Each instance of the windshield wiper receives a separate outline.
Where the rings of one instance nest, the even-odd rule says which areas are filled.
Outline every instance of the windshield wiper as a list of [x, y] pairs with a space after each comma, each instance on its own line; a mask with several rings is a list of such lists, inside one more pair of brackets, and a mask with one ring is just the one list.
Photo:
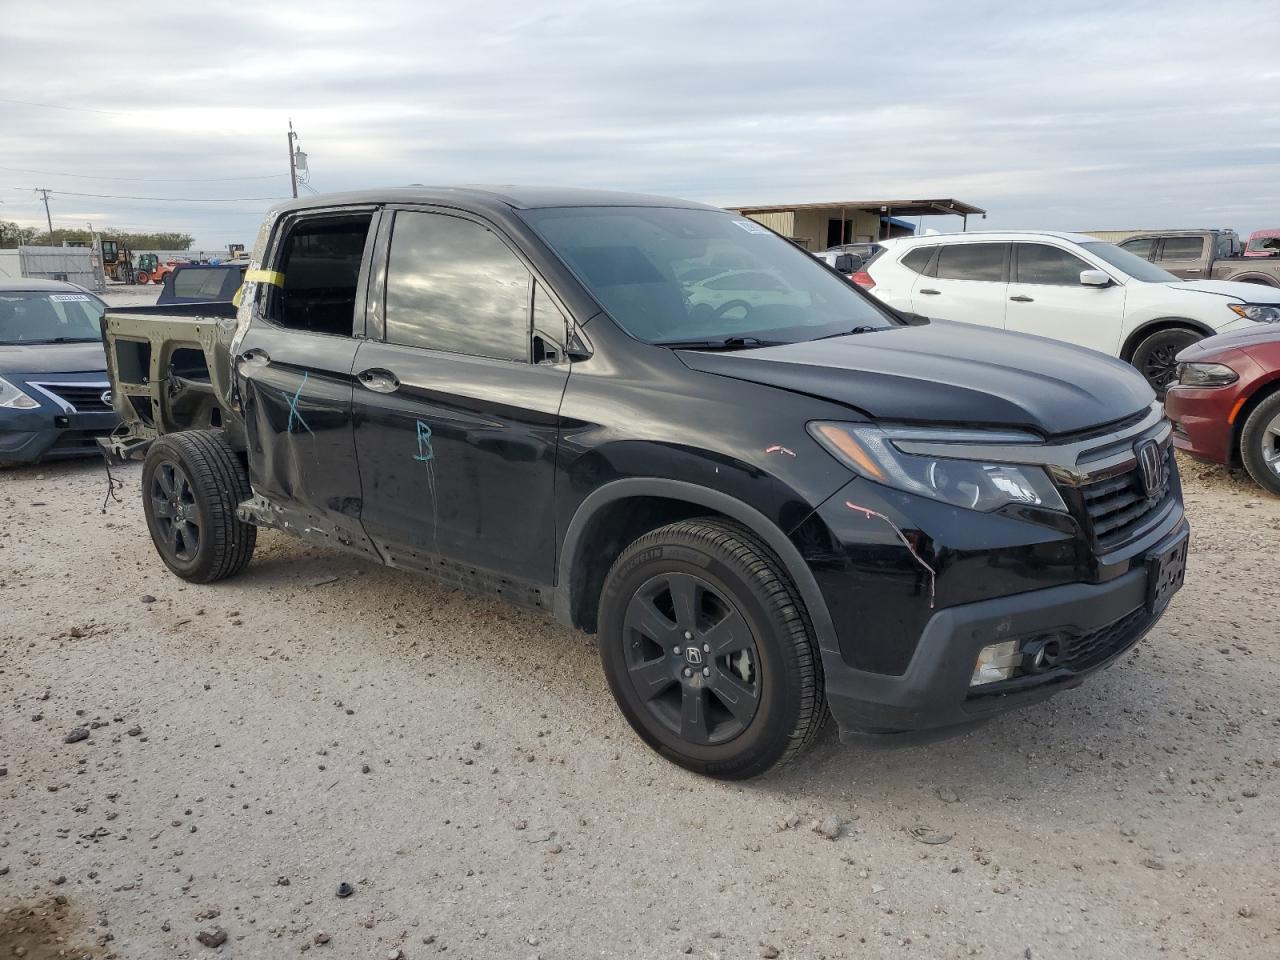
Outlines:
[[873, 332], [885, 328], [862, 325], [847, 331], [843, 331], [815, 338], [814, 341], [819, 340]]
[[656, 345], [664, 346], [674, 349], [713, 349], [718, 350], [774, 346], [783, 345], [790, 341], [763, 340], [755, 337], [745, 336], [730, 336], [720, 339], [687, 340], [681, 341], [656, 341]]

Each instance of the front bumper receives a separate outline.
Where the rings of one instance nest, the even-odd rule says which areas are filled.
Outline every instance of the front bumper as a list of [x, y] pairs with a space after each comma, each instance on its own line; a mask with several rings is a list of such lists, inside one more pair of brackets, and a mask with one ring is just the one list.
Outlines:
[[[61, 374], [25, 375], [6, 374], [6, 378], [40, 405], [30, 409], [0, 408], [0, 466], [74, 457], [92, 456], [98, 453], [97, 438], [108, 436], [120, 421], [118, 415], [97, 396], [109, 387], [103, 372]], [[88, 405], [91, 409], [78, 409], [77, 404]]]
[[[1144, 565], [1106, 583], [1075, 583], [939, 610], [928, 620], [907, 670], [899, 676], [853, 670], [838, 657], [825, 656], [827, 702], [843, 733], [897, 735], [952, 728], [957, 731], [1010, 709], [1028, 705], [1080, 684], [1084, 678], [1122, 656], [1150, 630], [1162, 614], [1147, 610], [1149, 570]], [[1048, 671], [975, 687], [970, 686], [976, 659], [983, 647], [1007, 640], [1028, 639], [1051, 634], [1064, 637], [1078, 655], [1067, 665]], [[1156, 555], [1189, 535], [1184, 521], [1151, 552]]]

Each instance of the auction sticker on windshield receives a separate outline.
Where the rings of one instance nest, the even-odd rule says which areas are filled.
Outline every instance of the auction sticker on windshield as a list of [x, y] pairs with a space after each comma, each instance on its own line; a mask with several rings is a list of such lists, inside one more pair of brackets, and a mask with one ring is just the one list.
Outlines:
[[745, 219], [735, 219], [732, 222], [747, 232], [754, 234], [768, 234], [772, 232], [765, 227], [751, 220]]
[[90, 302], [90, 296], [79, 294], [54, 294], [49, 297], [50, 301], [65, 302]]

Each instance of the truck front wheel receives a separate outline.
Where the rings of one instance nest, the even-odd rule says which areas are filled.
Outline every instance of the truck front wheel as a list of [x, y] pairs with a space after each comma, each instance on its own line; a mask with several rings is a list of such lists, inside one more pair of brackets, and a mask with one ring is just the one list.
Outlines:
[[662, 755], [685, 768], [717, 778], [735, 780], [757, 776], [797, 755], [814, 740], [826, 716], [821, 659], [804, 606], [779, 560], [745, 528], [715, 517], [673, 523], [640, 537], [623, 551], [608, 573], [599, 605], [599, 644], [606, 677], [623, 714], [641, 739]]
[[247, 566], [256, 544], [256, 527], [237, 519], [236, 505], [252, 496], [247, 476], [239, 458], [221, 433], [209, 431], [187, 431], [164, 436], [154, 442], [146, 455], [142, 477], [144, 511], [151, 537], [162, 560], [179, 577], [195, 583], [211, 583], [237, 574]]

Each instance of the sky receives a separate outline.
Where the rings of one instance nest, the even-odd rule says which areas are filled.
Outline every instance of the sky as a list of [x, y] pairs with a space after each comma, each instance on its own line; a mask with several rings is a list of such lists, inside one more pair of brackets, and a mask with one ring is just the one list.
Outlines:
[[[727, 206], [891, 198], [955, 197], [990, 211], [970, 228], [1082, 230], [1175, 227], [1280, 228], [1280, 0], [1078, 0], [1072, 3], [905, 0], [896, 3], [609, 0], [247, 3], [167, 6], [129, 17], [118, 4], [0, 0], [0, 218], [43, 228], [44, 210], [33, 188], [48, 187], [55, 225], [182, 231], [205, 250], [252, 242], [263, 211], [289, 193], [286, 130], [291, 118], [309, 162], [308, 193], [408, 184], [538, 184], [622, 189], [678, 196]], [[955, 219], [934, 218], [924, 226], [959, 228]]]

